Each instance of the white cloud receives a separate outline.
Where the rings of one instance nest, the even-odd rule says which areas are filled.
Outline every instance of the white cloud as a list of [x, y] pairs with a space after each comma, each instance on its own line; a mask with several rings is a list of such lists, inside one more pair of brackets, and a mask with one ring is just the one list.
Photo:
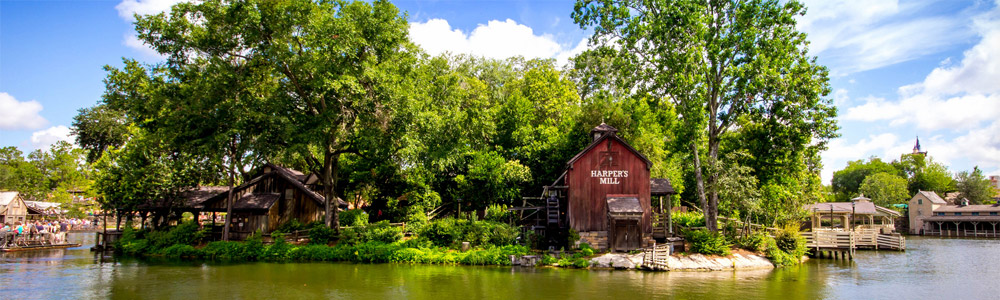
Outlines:
[[146, 15], [159, 13], [170, 10], [174, 4], [182, 2], [188, 2], [191, 0], [124, 0], [115, 7], [119, 14], [119, 16], [126, 20], [130, 21], [134, 21], [134, 14]]
[[927, 3], [920, 1], [901, 4], [894, 0], [855, 0], [837, 1], [817, 0], [805, 2], [808, 11], [806, 15], [799, 18], [798, 28], [809, 35], [811, 54], [819, 56], [830, 63], [834, 75], [843, 75], [872, 69], [907, 61], [944, 50], [957, 42], [972, 37], [967, 25], [968, 18], [958, 15], [945, 17], [935, 16], [915, 16]]
[[12, 96], [5, 92], [0, 92], [0, 129], [8, 130], [25, 129], [35, 129], [43, 127], [47, 124], [47, 120], [40, 116], [39, 112], [44, 108], [40, 103], [34, 100], [23, 102], [19, 101]]
[[31, 138], [31, 143], [34, 148], [37, 149], [47, 150], [53, 144], [59, 141], [65, 141], [70, 143], [74, 142], [70, 129], [66, 126], [62, 125], [57, 125], [44, 130], [33, 132]]
[[586, 49], [586, 40], [582, 41], [573, 48], [563, 47], [550, 35], [536, 35], [532, 28], [518, 23], [510, 19], [504, 21], [492, 20], [485, 24], [480, 24], [468, 34], [459, 29], [453, 29], [446, 19], [431, 19], [425, 22], [418, 22], [410, 23], [410, 37], [413, 42], [420, 46], [431, 55], [437, 55], [447, 52], [468, 54], [493, 58], [506, 58], [516, 56], [523, 56], [527, 58], [556, 58], [562, 63], [570, 57]]
[[126, 34], [123, 41], [123, 45], [136, 51], [145, 57], [153, 59], [161, 60], [166, 58], [166, 56], [162, 55], [155, 50], [149, 45], [138, 39], [137, 35], [133, 34]]

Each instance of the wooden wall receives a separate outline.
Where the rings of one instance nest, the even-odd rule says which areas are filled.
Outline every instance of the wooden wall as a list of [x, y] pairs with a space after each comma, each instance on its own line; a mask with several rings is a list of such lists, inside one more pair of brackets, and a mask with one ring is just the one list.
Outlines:
[[[565, 179], [568, 186], [568, 216], [570, 227], [579, 232], [608, 230], [608, 224], [606, 195], [611, 194], [636, 194], [644, 211], [640, 225], [642, 233], [651, 233], [650, 180], [650, 173], [645, 161], [614, 138], [607, 138], [585, 153], [570, 166]], [[595, 174], [591, 171], [618, 171], [618, 175], [605, 176], [601, 173]], [[627, 177], [623, 176], [622, 172], [627, 172]]]

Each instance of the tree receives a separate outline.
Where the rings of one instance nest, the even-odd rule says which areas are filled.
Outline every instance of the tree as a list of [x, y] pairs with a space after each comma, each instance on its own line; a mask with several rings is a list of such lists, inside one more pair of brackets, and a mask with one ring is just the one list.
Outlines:
[[997, 193], [989, 180], [984, 176], [982, 171], [976, 166], [971, 172], [967, 171], [963, 171], [956, 174], [955, 180], [956, 190], [960, 193], [960, 197], [968, 199], [971, 204], [979, 204], [988, 203]]
[[808, 55], [805, 35], [795, 29], [795, 16], [803, 14], [805, 9], [798, 1], [673, 1], [667, 2], [647, 1], [579, 0], [572, 17], [582, 27], [593, 26], [595, 32], [591, 41], [609, 49], [619, 49], [614, 70], [627, 79], [630, 88], [673, 101], [683, 124], [679, 139], [686, 142], [691, 154], [698, 197], [705, 212], [707, 227], [715, 231], [719, 192], [715, 183], [719, 180], [720, 144], [722, 138], [744, 120], [788, 127], [790, 134], [768, 136], [778, 141], [785, 141], [795, 147], [824, 149], [826, 140], [835, 136], [835, 110], [825, 97], [829, 92], [827, 71]]
[[[388, 131], [398, 103], [406, 100], [408, 93], [406, 75], [416, 60], [407, 35], [408, 23], [396, 7], [385, 1], [364, 2], [328, 1], [245, 1], [207, 1], [196, 4], [180, 3], [173, 8], [170, 16], [161, 15], [138, 19], [137, 24], [140, 39], [150, 42], [158, 52], [171, 54], [169, 64], [181, 64], [190, 58], [184, 51], [191, 49], [198, 50], [210, 59], [219, 58], [231, 63], [226, 68], [241, 68], [248, 65], [266, 68], [265, 76], [274, 76], [274, 91], [266, 99], [273, 114], [284, 119], [283, 141], [278, 145], [292, 153], [292, 160], [300, 160], [319, 176], [326, 202], [326, 224], [336, 228], [338, 215], [333, 203], [337, 201], [336, 187], [341, 156], [346, 153], [365, 155], [372, 137]], [[252, 94], [253, 85], [270, 80], [255, 78], [249, 81], [228, 81], [236, 84], [236, 91], [248, 90]], [[165, 21], [171, 22], [167, 27], [156, 27]], [[191, 38], [189, 43], [175, 42], [180, 39]], [[232, 144], [233, 135], [219, 134], [228, 138]], [[216, 85], [214, 91], [226, 85]]]
[[80, 109], [78, 115], [74, 116], [71, 131], [71, 133], [75, 136], [76, 142], [81, 148], [87, 150], [87, 162], [90, 163], [96, 162], [104, 152], [111, 148], [118, 147], [125, 143], [127, 139], [128, 129], [124, 115], [122, 112], [111, 109], [106, 105], [99, 105], [89, 108]]
[[910, 198], [907, 189], [907, 180], [895, 174], [880, 172], [866, 177], [863, 181], [859, 189], [860, 192], [870, 198], [874, 204], [881, 206], [886, 206], [903, 203]]
[[838, 200], [845, 201], [857, 196], [860, 190], [861, 185], [868, 176], [879, 173], [886, 173], [900, 175], [898, 170], [894, 167], [878, 158], [873, 156], [866, 161], [864, 160], [849, 161], [847, 165], [844, 169], [834, 172], [831, 183], [833, 192], [835, 193]]
[[892, 165], [905, 175], [909, 183], [909, 192], [911, 195], [915, 194], [919, 191], [933, 191], [942, 194], [955, 190], [955, 183], [947, 167], [940, 163], [934, 161], [933, 158], [923, 154], [903, 154], [899, 161], [893, 161]]

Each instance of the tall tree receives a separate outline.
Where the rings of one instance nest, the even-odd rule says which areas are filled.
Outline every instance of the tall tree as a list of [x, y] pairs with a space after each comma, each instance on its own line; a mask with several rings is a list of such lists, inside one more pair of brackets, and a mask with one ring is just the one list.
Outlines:
[[861, 185], [868, 176], [879, 173], [887, 173], [899, 175], [899, 171], [890, 164], [883, 161], [876, 157], [870, 157], [867, 161], [863, 160], [849, 161], [847, 165], [844, 169], [834, 172], [831, 183], [833, 192], [837, 195], [838, 200], [845, 201], [858, 195]]
[[[788, 142], [804, 149], [809, 145], [823, 150], [827, 139], [835, 136], [835, 111], [829, 99], [823, 99], [829, 92], [827, 71], [808, 55], [805, 34], [797, 31], [795, 17], [805, 13], [803, 5], [797, 1], [755, 0], [750, 1], [700, 0], [663, 1], [643, 0], [618, 1], [609, 0], [579, 0], [572, 17], [582, 28], [593, 26], [595, 33], [590, 41], [619, 51], [615, 69], [627, 78], [631, 87], [655, 96], [672, 100], [687, 131], [679, 138], [687, 142], [694, 163], [695, 187], [706, 217], [707, 228], [715, 231], [718, 211], [719, 147], [723, 136], [733, 130], [740, 121], [769, 122], [793, 128], [796, 136]], [[775, 139], [790, 139], [781, 135], [771, 135]]]
[[956, 174], [955, 181], [957, 190], [960, 194], [960, 197], [968, 199], [971, 204], [981, 204], [989, 202], [997, 193], [988, 178], [984, 176], [982, 171], [976, 166], [971, 172], [967, 171], [963, 171]]
[[910, 198], [906, 188], [907, 184], [906, 179], [892, 173], [878, 173], [867, 176], [864, 180], [858, 190], [873, 201], [876, 205], [883, 206], [905, 203], [908, 198]]

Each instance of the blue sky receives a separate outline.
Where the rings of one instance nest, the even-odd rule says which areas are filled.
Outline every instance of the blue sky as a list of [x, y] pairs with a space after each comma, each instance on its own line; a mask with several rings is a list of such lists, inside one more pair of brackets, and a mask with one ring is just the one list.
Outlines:
[[[890, 161], [911, 150], [915, 136], [921, 136], [921, 145], [936, 160], [946, 163], [952, 171], [968, 170], [977, 165], [988, 173], [1000, 175], [1000, 11], [998, 1], [921, 1], [859, 0], [855, 1], [804, 1], [810, 11], [800, 19], [799, 29], [809, 34], [811, 54], [831, 70], [832, 97], [838, 106], [842, 137], [832, 141], [829, 150], [823, 153], [824, 179], [828, 181], [832, 171], [843, 168], [847, 161], [877, 156]], [[131, 13], [149, 14], [165, 10], [177, 0], [121, 0], [113, 1], [0, 1], [0, 146], [16, 146], [25, 151], [45, 147], [58, 140], [70, 140], [68, 126], [79, 109], [96, 105], [103, 91], [104, 65], [120, 66], [122, 56], [153, 63], [160, 59], [132, 36]], [[516, 55], [556, 58], [559, 62], [586, 49], [589, 33], [574, 25], [570, 16], [574, 1], [394, 1], [410, 18], [412, 39], [432, 54], [448, 51], [500, 58]]]

